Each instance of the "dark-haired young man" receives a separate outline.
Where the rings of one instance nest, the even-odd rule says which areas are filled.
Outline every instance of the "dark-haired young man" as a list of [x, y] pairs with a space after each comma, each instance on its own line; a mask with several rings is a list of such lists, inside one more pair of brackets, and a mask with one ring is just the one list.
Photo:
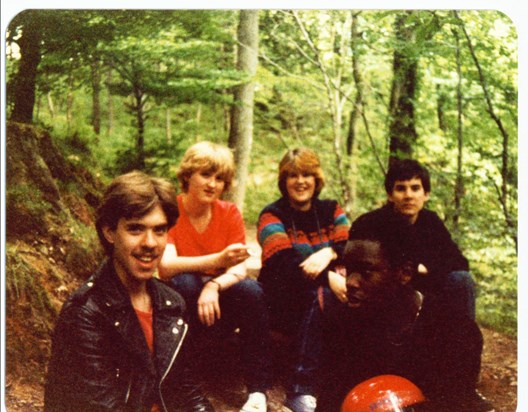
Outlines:
[[162, 179], [150, 177], [140, 172], [132, 172], [115, 178], [107, 189], [97, 213], [96, 224], [98, 235], [108, 257], [96, 273], [69, 298], [62, 308], [53, 336], [52, 349], [45, 389], [45, 411], [166, 411], [214, 411], [194, 382], [185, 353], [187, 326], [184, 302], [180, 295], [153, 277], [165, 249], [168, 228], [174, 224], [178, 216], [175, 192], [171, 184]]
[[431, 191], [430, 177], [427, 169], [414, 159], [396, 160], [388, 170], [384, 183], [388, 201], [384, 206], [361, 216], [354, 221], [349, 232], [349, 238], [354, 237], [354, 231], [368, 231], [382, 234], [389, 230], [398, 230], [399, 236], [395, 241], [401, 243], [417, 265], [418, 271], [421, 275], [413, 279], [413, 283], [422, 293], [435, 297], [451, 310], [464, 314], [475, 320], [475, 283], [470, 274], [468, 262], [454, 241], [443, 222], [436, 213], [425, 208]]
[[323, 371], [324, 380], [319, 398], [317, 412], [338, 412], [348, 392], [359, 383], [375, 376], [389, 374], [402, 376], [418, 385], [428, 402], [414, 406], [416, 411], [441, 412], [489, 412], [494, 410], [493, 406], [476, 391], [482, 348], [482, 335], [474, 320], [462, 313], [447, 309], [438, 304], [438, 300], [432, 299], [418, 291], [413, 285], [412, 279], [417, 276], [416, 266], [397, 240], [398, 231], [377, 233], [360, 230], [348, 242], [343, 255], [343, 263], [346, 269], [347, 303], [325, 310], [325, 351]]

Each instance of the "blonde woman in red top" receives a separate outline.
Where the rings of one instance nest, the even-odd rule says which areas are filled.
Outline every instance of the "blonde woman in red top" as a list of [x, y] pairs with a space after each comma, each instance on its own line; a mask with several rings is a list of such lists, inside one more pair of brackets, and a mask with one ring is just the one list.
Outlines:
[[178, 175], [182, 191], [177, 197], [180, 214], [179, 220], [169, 231], [168, 243], [160, 265], [159, 275], [171, 284], [185, 299], [191, 316], [190, 325], [198, 341], [205, 336], [216, 337], [216, 331], [227, 328], [240, 330], [241, 356], [249, 397], [241, 412], [267, 411], [265, 393], [270, 384], [269, 331], [267, 310], [262, 289], [257, 281], [247, 278], [245, 261], [250, 256], [248, 248], [245, 244], [245, 228], [241, 213], [233, 203], [221, 200], [222, 195], [230, 188], [234, 174], [234, 162], [232, 152], [226, 147], [206, 141], [194, 144], [187, 150], [179, 166]]

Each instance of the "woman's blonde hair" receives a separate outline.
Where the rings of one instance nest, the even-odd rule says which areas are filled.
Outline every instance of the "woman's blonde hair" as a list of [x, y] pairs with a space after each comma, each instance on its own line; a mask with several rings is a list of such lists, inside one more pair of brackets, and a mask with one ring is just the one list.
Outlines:
[[207, 172], [219, 173], [225, 184], [224, 191], [228, 191], [232, 183], [235, 171], [235, 167], [233, 154], [230, 149], [222, 145], [207, 141], [203, 141], [195, 144], [188, 148], [181, 161], [178, 169], [177, 176], [182, 190], [187, 193], [190, 176], [195, 172], [203, 170]]
[[313, 150], [306, 148], [296, 148], [287, 152], [282, 159], [279, 165], [279, 179], [278, 184], [280, 191], [284, 197], [288, 197], [286, 186], [286, 178], [292, 173], [306, 173], [314, 176], [316, 184], [315, 185], [314, 198], [318, 197], [325, 184], [325, 180], [318, 156]]

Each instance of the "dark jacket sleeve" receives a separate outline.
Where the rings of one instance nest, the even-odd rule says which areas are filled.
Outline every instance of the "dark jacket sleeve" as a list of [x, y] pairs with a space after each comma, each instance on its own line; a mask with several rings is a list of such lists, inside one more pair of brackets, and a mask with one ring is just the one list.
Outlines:
[[49, 365], [45, 391], [45, 411], [112, 411], [116, 412], [124, 410], [127, 390], [128, 386], [127, 377], [120, 375], [120, 371], [114, 367], [110, 353], [111, 345], [107, 342], [97, 313], [87, 308], [68, 303], [63, 310], [57, 323], [53, 338], [51, 359]]
[[404, 254], [417, 266], [422, 263], [427, 269], [429, 274], [425, 277], [415, 278], [415, 285], [424, 291], [433, 290], [438, 287], [449, 273], [456, 270], [469, 271], [469, 266], [468, 262], [451, 236], [445, 225], [436, 213], [426, 209], [422, 210], [416, 222], [412, 225], [393, 211], [391, 205], [387, 204], [383, 207], [367, 213], [356, 219], [349, 232], [349, 239], [358, 238], [370, 233], [383, 237], [393, 244], [397, 243], [396, 248]]
[[424, 224], [419, 227], [419, 240], [424, 238], [425, 246], [424, 255], [425, 265], [433, 272], [444, 274], [457, 270], [469, 271], [469, 266], [468, 261], [463, 255], [458, 246], [453, 240], [448, 230], [443, 222], [436, 213], [429, 211], [424, 211]]

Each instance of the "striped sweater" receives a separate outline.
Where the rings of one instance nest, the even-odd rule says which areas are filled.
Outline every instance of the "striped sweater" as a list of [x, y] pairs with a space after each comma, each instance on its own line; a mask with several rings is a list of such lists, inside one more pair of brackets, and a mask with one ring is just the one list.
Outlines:
[[258, 241], [262, 248], [262, 268], [259, 279], [265, 282], [269, 276], [275, 277], [280, 273], [300, 270], [298, 265], [313, 253], [328, 246], [333, 248], [340, 257], [348, 237], [348, 232], [350, 224], [343, 210], [335, 200], [324, 200], [314, 199], [310, 211], [299, 211], [292, 208], [286, 198], [282, 198], [265, 207], [259, 216], [258, 227]]

